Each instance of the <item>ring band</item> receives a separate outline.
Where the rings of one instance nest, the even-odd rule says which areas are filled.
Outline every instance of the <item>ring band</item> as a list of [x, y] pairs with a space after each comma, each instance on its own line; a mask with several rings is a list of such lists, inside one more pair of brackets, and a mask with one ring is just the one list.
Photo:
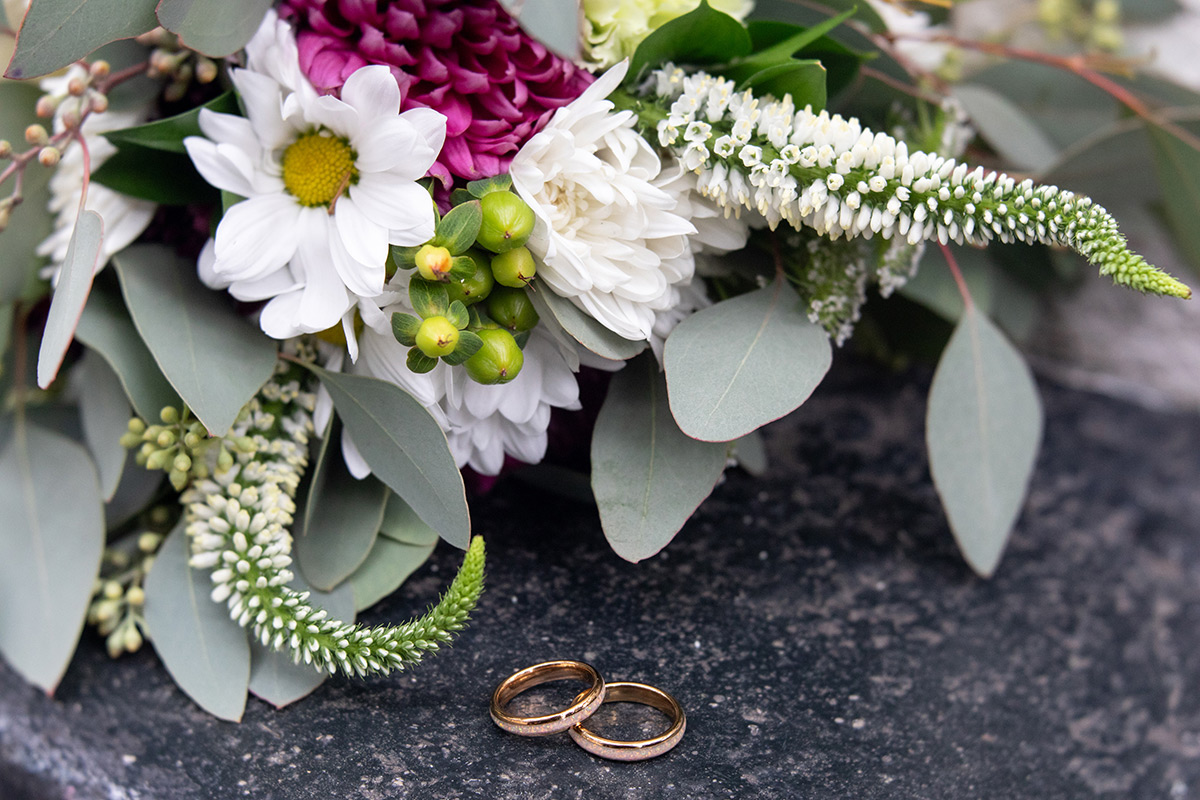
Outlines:
[[[544, 736], [567, 730], [587, 719], [605, 699], [606, 684], [594, 667], [579, 661], [561, 660], [542, 663], [525, 668], [508, 677], [496, 689], [491, 699], [490, 713], [495, 724], [507, 732], [525, 736]], [[518, 717], [505, 712], [504, 707], [515, 697], [529, 688], [545, 683], [564, 679], [576, 679], [590, 684], [589, 688], [575, 697], [571, 705], [560, 711], [534, 717]]]
[[575, 743], [592, 754], [606, 759], [622, 761], [641, 761], [661, 755], [673, 748], [681, 739], [686, 728], [686, 717], [679, 703], [669, 694], [655, 687], [635, 682], [612, 682], [607, 684], [603, 703], [631, 702], [652, 706], [665, 714], [671, 721], [671, 725], [666, 732], [646, 740], [628, 741], [615, 740], [597, 735], [580, 724], [568, 730], [569, 734]]

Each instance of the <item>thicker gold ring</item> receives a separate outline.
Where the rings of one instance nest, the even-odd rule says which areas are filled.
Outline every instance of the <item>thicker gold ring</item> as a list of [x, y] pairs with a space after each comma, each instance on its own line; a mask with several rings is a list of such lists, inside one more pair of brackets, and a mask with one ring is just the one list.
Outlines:
[[655, 687], [635, 682], [612, 682], [607, 684], [603, 703], [630, 702], [652, 706], [665, 714], [672, 722], [667, 731], [650, 739], [630, 741], [615, 740], [597, 735], [580, 724], [569, 729], [569, 734], [575, 743], [592, 754], [606, 759], [622, 761], [639, 761], [662, 755], [674, 747], [681, 740], [686, 728], [686, 717], [679, 703], [669, 694]]
[[[579, 661], [561, 660], [537, 664], [521, 670], [505, 679], [496, 689], [491, 699], [490, 714], [496, 725], [508, 732], [525, 736], [544, 736], [567, 730], [585, 720], [600, 706], [605, 697], [605, 682], [594, 667]], [[589, 688], [578, 695], [566, 709], [543, 715], [528, 717], [518, 717], [503, 711], [509, 701], [529, 688], [545, 683], [565, 679], [576, 679], [590, 684]]]

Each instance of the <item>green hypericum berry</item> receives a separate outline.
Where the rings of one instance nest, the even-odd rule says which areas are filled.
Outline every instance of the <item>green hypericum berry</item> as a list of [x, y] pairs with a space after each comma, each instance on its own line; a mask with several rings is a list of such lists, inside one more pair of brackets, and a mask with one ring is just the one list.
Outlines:
[[422, 353], [431, 358], [437, 358], [453, 352], [459, 340], [460, 334], [458, 328], [444, 316], [435, 316], [424, 320], [416, 336], [416, 346]]
[[479, 383], [487, 385], [508, 383], [518, 375], [523, 365], [523, 354], [510, 332], [502, 329], [485, 329], [477, 332], [483, 343], [479, 351], [464, 363], [468, 376]]
[[502, 253], [524, 245], [532, 232], [535, 219], [532, 209], [516, 194], [506, 191], [487, 194], [481, 200], [483, 220], [477, 240], [479, 245], [495, 253]]
[[491, 266], [495, 280], [502, 285], [515, 288], [523, 288], [536, 276], [536, 264], [530, 251], [522, 246], [496, 256], [492, 259]]
[[457, 300], [466, 305], [471, 305], [480, 301], [488, 296], [494, 285], [494, 279], [490, 265], [490, 256], [482, 251], [474, 248], [467, 251], [466, 256], [470, 257], [476, 266], [475, 274], [469, 278], [461, 280], [452, 279], [445, 285], [450, 302]]
[[427, 280], [434, 281], [443, 281], [452, 268], [452, 256], [448, 248], [431, 245], [425, 245], [420, 248], [415, 257], [416, 266], [421, 276]]
[[486, 302], [487, 314], [502, 327], [514, 332], [530, 330], [538, 323], [539, 317], [528, 295], [521, 289], [505, 287], [497, 287], [489, 296]]

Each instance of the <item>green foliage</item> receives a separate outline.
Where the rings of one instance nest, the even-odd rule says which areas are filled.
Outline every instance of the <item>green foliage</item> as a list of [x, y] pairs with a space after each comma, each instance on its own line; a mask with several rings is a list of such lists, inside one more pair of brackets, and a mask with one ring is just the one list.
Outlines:
[[52, 383], [57, 375], [89, 295], [103, 240], [103, 221], [95, 211], [84, 210], [80, 214], [73, 233], [48, 314], [38, 359], [37, 380], [39, 387], [46, 388]]
[[250, 649], [246, 632], [233, 623], [222, 608], [208, 599], [210, 585], [205, 573], [188, 567], [188, 537], [182, 522], [165, 538], [146, 580], [145, 620], [150, 639], [159, 657], [179, 687], [207, 712], [224, 720], [240, 721], [244, 711], [250, 675]]
[[0, 437], [0, 519], [4, 520], [0, 544], [0, 651], [9, 664], [29, 682], [52, 694], [63, 675], [77, 643], [99, 569], [104, 542], [103, 503], [94, 468], [85, 449], [62, 434], [28, 422], [23, 413], [18, 413], [7, 436]]
[[398, 589], [411, 574], [423, 564], [433, 552], [437, 541], [420, 544], [412, 544], [401, 542], [389, 537], [382, 536], [377, 539], [364, 562], [349, 579], [353, 592], [354, 604], [360, 610], [369, 607]]
[[88, 351], [76, 366], [74, 374], [79, 398], [79, 409], [86, 443], [97, 468], [103, 499], [108, 502], [115, 494], [126, 464], [126, 451], [120, 441], [127, 428], [131, 413], [130, 404], [118, 376], [96, 351]]
[[625, 339], [607, 328], [576, 306], [569, 299], [559, 296], [550, 290], [532, 290], [529, 295], [539, 316], [555, 320], [564, 331], [587, 349], [601, 357], [613, 360], [625, 360], [637, 355], [648, 345], [645, 341], [633, 341]]
[[204, 288], [196, 276], [194, 266], [166, 247], [154, 245], [134, 245], [113, 258], [127, 305], [137, 330], [169, 382], [211, 433], [227, 432], [242, 409], [274, 371], [277, 344], [237, 313], [225, 297]]
[[1190, 142], [1183, 140], [1170, 129], [1148, 123], [1147, 127], [1157, 175], [1161, 187], [1166, 220], [1181, 249], [1196, 270], [1200, 271], [1200, 182], [1200, 152], [1194, 139]]
[[466, 187], [469, 195], [477, 198], [481, 198], [487, 194], [498, 191], [503, 192], [510, 191], [512, 187], [512, 181], [511, 176], [507, 173], [503, 173], [499, 175], [479, 180], [469, 182]]
[[201, 105], [180, 114], [141, 125], [107, 132], [103, 134], [108, 141], [119, 148], [130, 146], [142, 149], [150, 149], [181, 154], [187, 154], [182, 140], [190, 136], [203, 136], [198, 120], [202, 109], [207, 109], [218, 113], [241, 114], [236, 95], [230, 90]]
[[463, 482], [440, 426], [423, 406], [397, 385], [366, 377], [334, 373], [309, 365], [329, 392], [340, 417], [374, 474], [409, 504], [421, 519], [453, 545], [465, 549], [469, 540], [470, 522]]
[[212, 58], [225, 57], [242, 49], [258, 29], [263, 18], [272, 5], [271, 0], [160, 0], [157, 7], [157, 17], [162, 26], [179, 36], [184, 45]]
[[303, 519], [294, 532], [296, 562], [305, 579], [315, 588], [328, 591], [344, 581], [361, 566], [372, 549], [383, 518], [385, 504], [390, 493], [388, 488], [371, 476], [359, 480], [350, 475], [341, 452], [341, 428], [332, 423], [322, 440], [311, 478]]
[[1032, 472], [1042, 431], [1042, 410], [1030, 371], [1021, 357], [984, 315], [968, 306], [939, 363], [929, 394], [926, 428], [931, 473], [956, 540], [970, 566], [985, 578], [994, 572], [1022, 505]]
[[199, 174], [188, 157], [172, 151], [126, 144], [91, 174], [93, 181], [123, 194], [164, 205], [185, 205], [215, 201], [218, 193]]
[[726, 444], [697, 441], [680, 431], [671, 414], [666, 387], [655, 360], [645, 354], [614, 375], [597, 420], [591, 446], [592, 487], [606, 538], [619, 556], [634, 563], [650, 557], [666, 546], [707, 496], [724, 470], [727, 454]]
[[634, 52], [625, 82], [628, 87], [636, 85], [644, 72], [670, 62], [683, 64], [704, 65], [723, 63], [749, 54], [751, 50], [751, 39], [745, 27], [734, 18], [711, 8], [706, 0], [701, 0], [697, 8], [664, 24], [644, 39]]
[[[53, 171], [34, 166], [25, 172], [22, 204], [11, 211], [12, 217], [7, 229], [0, 233], [0, 304], [6, 304], [22, 296], [30, 284], [36, 281], [37, 270], [44, 260], [36, 254], [37, 247], [53, 229], [53, 218], [47, 209], [50, 197], [47, 183]], [[0, 82], [0, 138], [15, 143], [23, 141], [25, 127], [34, 121], [34, 108], [41, 93], [35, 85]]]
[[1060, 149], [1039, 126], [1014, 103], [1002, 94], [986, 86], [963, 83], [953, 88], [953, 96], [963, 105], [973, 124], [991, 147], [1009, 163], [1021, 170], [1038, 172], [1048, 168], [1058, 160], [1061, 154]]
[[19, 33], [15, 52], [4, 77], [15, 79], [29, 79], [49, 74], [85, 57], [98, 48], [112, 41], [134, 37], [153, 29], [159, 24], [154, 12], [157, 0], [78, 0], [68, 3], [40, 1], [32, 4]]
[[796, 293], [782, 281], [719, 303], [685, 318], [666, 340], [664, 363], [671, 411], [682, 432], [699, 440], [721, 442], [737, 439], [794, 410], [804, 402], [827, 373], [832, 356], [827, 334], [801, 314]]
[[452, 255], [460, 255], [473, 245], [479, 233], [483, 218], [482, 208], [478, 201], [470, 201], [453, 207], [437, 224], [435, 235], [430, 244], [448, 249]]

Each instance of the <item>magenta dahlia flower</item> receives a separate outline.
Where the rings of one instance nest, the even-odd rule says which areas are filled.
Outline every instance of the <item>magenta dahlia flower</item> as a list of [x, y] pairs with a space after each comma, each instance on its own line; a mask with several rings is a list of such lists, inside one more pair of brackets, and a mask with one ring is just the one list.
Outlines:
[[295, 23], [301, 67], [319, 92], [336, 93], [355, 70], [370, 63], [388, 65], [402, 90], [402, 108], [431, 107], [448, 117], [446, 144], [430, 172], [448, 182], [451, 175], [471, 180], [504, 172], [513, 154], [558, 108], [577, 98], [592, 80], [590, 74], [557, 56], [523, 32], [496, 0], [393, 0], [385, 4], [374, 0], [284, 0], [282, 13]]

